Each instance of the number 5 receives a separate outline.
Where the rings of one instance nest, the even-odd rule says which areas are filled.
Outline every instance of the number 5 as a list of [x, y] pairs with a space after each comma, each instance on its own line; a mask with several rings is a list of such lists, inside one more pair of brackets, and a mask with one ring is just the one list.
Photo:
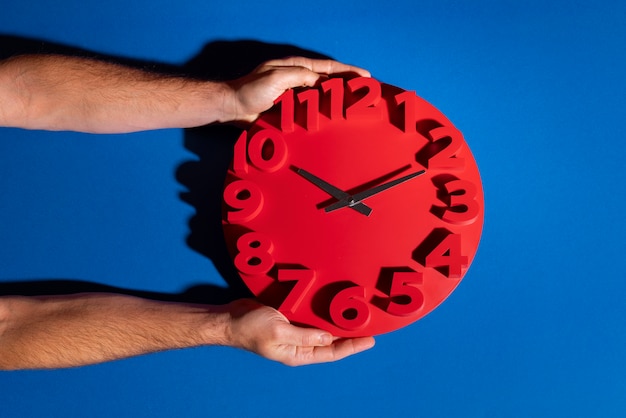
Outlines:
[[[390, 301], [386, 311], [390, 314], [398, 316], [407, 316], [416, 312], [422, 308], [424, 304], [424, 296], [421, 290], [417, 286], [422, 284], [422, 273], [412, 271], [410, 272], [394, 272], [390, 292]], [[402, 300], [404, 303], [397, 302], [398, 299]]]

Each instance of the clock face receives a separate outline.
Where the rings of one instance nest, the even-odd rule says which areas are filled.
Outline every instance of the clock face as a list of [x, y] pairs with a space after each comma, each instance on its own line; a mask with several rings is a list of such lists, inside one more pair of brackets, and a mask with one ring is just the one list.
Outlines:
[[483, 193], [476, 163], [462, 135], [442, 113], [413, 93], [367, 78], [331, 78], [321, 83], [320, 87], [286, 91], [236, 142], [232, 166], [228, 173], [224, 193], [223, 226], [228, 247], [241, 278], [260, 301], [278, 309], [293, 323], [327, 330], [337, 336], [349, 337], [381, 334], [403, 327], [419, 319], [434, 309], [456, 288], [472, 262], [478, 246], [483, 224]]

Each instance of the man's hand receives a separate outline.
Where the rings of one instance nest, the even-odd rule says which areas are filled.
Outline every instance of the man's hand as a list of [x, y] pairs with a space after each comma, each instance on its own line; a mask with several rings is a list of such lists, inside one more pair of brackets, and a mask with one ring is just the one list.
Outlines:
[[225, 99], [224, 108], [224, 117], [226, 121], [252, 122], [264, 111], [272, 107], [275, 100], [286, 90], [297, 87], [314, 86], [320, 77], [341, 74], [349, 74], [369, 77], [370, 73], [364, 69], [330, 60], [320, 60], [301, 57], [292, 57], [283, 59], [269, 61], [261, 65], [250, 74], [228, 83], [233, 90], [231, 95]]
[[230, 345], [248, 350], [267, 358], [291, 366], [295, 366], [336, 361], [368, 349], [374, 346], [374, 339], [370, 337], [347, 339], [336, 339], [329, 333], [318, 329], [302, 328], [293, 325], [278, 311], [270, 307], [262, 305], [252, 300], [245, 299], [232, 302], [229, 306], [229, 311], [232, 318], [227, 333], [227, 339]]
[[0, 125], [30, 129], [63, 130], [96, 133], [123, 133], [166, 128], [190, 128], [218, 122], [252, 122], [264, 111], [272, 107], [274, 101], [287, 89], [302, 86], [313, 86], [321, 76], [335, 74], [350, 74], [369, 76], [368, 71], [331, 60], [316, 60], [298, 57], [269, 61], [260, 66], [250, 74], [234, 81], [222, 82], [187, 79], [183, 77], [152, 73], [137, 69], [91, 59], [53, 55], [16, 56], [0, 62]]
[[160, 351], [200, 346], [223, 345], [245, 349], [291, 366], [334, 361], [365, 350], [375, 345], [373, 338], [337, 339], [325, 331], [297, 327], [290, 324], [284, 316], [274, 309], [247, 299], [235, 301], [225, 305], [195, 305], [148, 300], [124, 295], [94, 293], [59, 296], [25, 297], [21, 296], [0, 296], [0, 370], [76, 367]]

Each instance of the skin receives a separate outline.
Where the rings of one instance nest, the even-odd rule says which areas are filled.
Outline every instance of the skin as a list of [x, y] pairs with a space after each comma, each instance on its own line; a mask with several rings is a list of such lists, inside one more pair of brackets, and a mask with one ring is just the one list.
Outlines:
[[219, 122], [252, 122], [264, 111], [270, 108], [277, 97], [289, 88], [314, 85], [321, 76], [339, 73], [352, 73], [368, 76], [368, 71], [329, 60], [318, 60], [296, 57], [265, 62], [247, 76], [228, 82], [203, 81], [150, 73], [114, 64], [80, 58], [59, 56], [22, 56], [0, 63], [0, 125], [30, 129], [65, 130], [92, 133], [121, 133], [168, 128], [188, 128]]
[[[278, 311], [252, 300], [237, 300], [225, 305], [195, 305], [148, 300], [119, 294], [79, 294], [61, 296], [29, 297], [9, 295], [0, 297], [0, 369], [5, 370], [74, 367], [167, 350], [201, 346], [222, 345], [243, 349], [291, 366], [335, 361], [371, 348], [374, 344], [373, 337], [339, 339], [324, 330], [295, 327]], [[322, 77], [340, 73], [352, 73], [363, 76], [370, 76], [366, 70], [329, 60], [315, 60], [299, 57], [268, 61], [246, 76], [229, 82], [203, 81], [152, 73], [95, 60], [54, 55], [42, 56], [18, 56], [0, 63], [0, 126], [28, 129], [61, 130], [95, 133], [122, 133], [156, 129], [193, 127], [216, 123], [250, 123], [273, 105], [274, 100], [289, 88], [314, 85]]]

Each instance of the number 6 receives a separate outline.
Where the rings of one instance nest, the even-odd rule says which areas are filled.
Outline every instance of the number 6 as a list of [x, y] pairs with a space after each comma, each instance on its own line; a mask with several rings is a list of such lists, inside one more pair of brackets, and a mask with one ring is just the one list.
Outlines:
[[336, 294], [329, 305], [331, 320], [339, 327], [348, 330], [355, 331], [364, 328], [370, 322], [371, 316], [370, 308], [368, 304], [365, 300], [365, 288], [359, 286], [355, 286], [343, 290]]

